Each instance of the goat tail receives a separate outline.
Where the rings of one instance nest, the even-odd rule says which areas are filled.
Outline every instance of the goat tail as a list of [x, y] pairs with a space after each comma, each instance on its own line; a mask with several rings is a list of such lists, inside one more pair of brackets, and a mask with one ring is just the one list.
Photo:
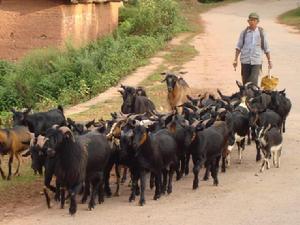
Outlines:
[[61, 111], [62, 113], [63, 114], [64, 114], [64, 110], [62, 106], [60, 105], [58, 105], [57, 109]]

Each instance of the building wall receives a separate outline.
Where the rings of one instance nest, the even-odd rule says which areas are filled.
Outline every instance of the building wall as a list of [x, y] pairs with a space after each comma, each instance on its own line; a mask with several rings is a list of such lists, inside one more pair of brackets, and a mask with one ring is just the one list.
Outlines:
[[58, 0], [2, 0], [0, 7], [0, 59], [17, 60], [23, 56], [32, 49], [48, 47], [60, 47], [64, 45], [65, 41], [72, 41], [76, 47], [80, 45], [112, 32], [118, 23], [118, 10], [121, 4], [120, 2], [115, 2], [91, 4], [65, 4], [66, 1]]

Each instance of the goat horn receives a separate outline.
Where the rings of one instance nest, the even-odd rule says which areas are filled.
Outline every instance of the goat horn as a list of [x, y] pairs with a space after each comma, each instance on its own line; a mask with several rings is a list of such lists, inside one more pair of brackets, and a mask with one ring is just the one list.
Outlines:
[[68, 132], [72, 132], [71, 131], [68, 127], [64, 126], [62, 127], [60, 127], [59, 130], [63, 132], [61, 133], [65, 133], [64, 134]]
[[59, 127], [59, 125], [56, 124], [51, 127], [54, 129], [60, 128]]

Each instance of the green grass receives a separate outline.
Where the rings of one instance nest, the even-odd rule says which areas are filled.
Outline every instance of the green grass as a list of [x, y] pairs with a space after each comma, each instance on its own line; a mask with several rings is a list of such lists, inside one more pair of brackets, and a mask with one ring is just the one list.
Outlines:
[[198, 55], [198, 51], [195, 49], [196, 48], [184, 40], [184, 43], [181, 44], [170, 49], [169, 53], [167, 53], [164, 57], [164, 58], [166, 62], [167, 63], [174, 66], [177, 66], [178, 69], [180, 69], [180, 66], [194, 58], [194, 57]]
[[300, 30], [300, 7], [297, 8], [292, 10], [291, 10], [279, 16], [279, 20], [280, 22], [294, 27]]
[[[11, 180], [9, 181], [5, 181], [0, 178], [0, 192], [1, 192], [7, 189], [20, 184], [25, 184], [27, 183], [36, 181], [38, 178], [38, 176], [35, 176], [30, 166], [31, 164], [30, 160], [28, 159], [24, 160], [23, 158], [20, 169], [20, 176], [12, 176]], [[7, 167], [8, 156], [6, 156], [4, 160], [2, 162], [2, 167], [4, 170], [6, 177], [8, 173], [8, 165]], [[13, 167], [13, 174], [16, 169], [16, 162], [14, 162]]]
[[[0, 112], [7, 112], [13, 107], [21, 108], [30, 106], [39, 111], [55, 107], [59, 104], [64, 106], [73, 105], [86, 100], [104, 91], [118, 83], [119, 80], [134, 70], [138, 67], [147, 63], [147, 59], [152, 56], [166, 45], [167, 41], [171, 39], [179, 32], [186, 31], [186, 22], [180, 15], [180, 8], [176, 0], [141, 0], [137, 3], [127, 4], [120, 11], [120, 16], [119, 25], [114, 33], [103, 38], [92, 42], [78, 49], [73, 47], [71, 43], [67, 43], [63, 51], [52, 48], [35, 50], [29, 54], [23, 59], [17, 63], [9, 63], [4, 61], [0, 61]], [[0, 113], [0, 118], [7, 118], [9, 114]], [[5, 119], [2, 119], [1, 123], [6, 124]]]

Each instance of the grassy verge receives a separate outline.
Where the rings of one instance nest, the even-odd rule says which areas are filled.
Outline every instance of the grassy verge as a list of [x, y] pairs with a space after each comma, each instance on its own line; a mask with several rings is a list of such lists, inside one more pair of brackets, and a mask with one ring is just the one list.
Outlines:
[[294, 27], [299, 30], [300, 30], [300, 7], [297, 8], [286, 12], [278, 17], [278, 18], [281, 23], [289, 25]]
[[[142, 0], [129, 2], [120, 11], [120, 22], [118, 28], [113, 34], [101, 39], [88, 44], [79, 49], [74, 48], [71, 43], [67, 43], [64, 52], [57, 49], [43, 49], [34, 51], [28, 55], [22, 60], [15, 64], [3, 61], [0, 61], [0, 112], [8, 111], [13, 107], [21, 108], [31, 106], [35, 109], [40, 110], [44, 110], [55, 107], [59, 104], [64, 106], [73, 105], [86, 100], [104, 91], [108, 88], [114, 85], [122, 78], [138, 67], [147, 63], [147, 59], [155, 54], [158, 50], [163, 48], [168, 40], [170, 40], [176, 33], [187, 30], [185, 21], [180, 14], [180, 8], [175, 0]], [[5, 117], [2, 112], [0, 116]]]

